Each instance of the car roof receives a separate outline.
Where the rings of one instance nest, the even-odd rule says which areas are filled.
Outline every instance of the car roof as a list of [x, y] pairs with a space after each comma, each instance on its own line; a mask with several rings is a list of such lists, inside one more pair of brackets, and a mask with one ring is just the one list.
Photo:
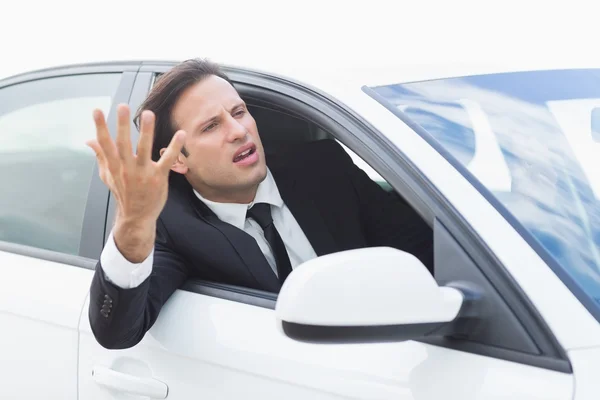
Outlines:
[[[339, 64], [333, 61], [308, 63], [286, 63], [285, 60], [243, 59], [232, 57], [211, 57], [207, 54], [205, 57], [230, 68], [266, 73], [293, 80], [324, 89], [342, 85], [354, 87], [373, 86], [475, 75], [523, 71], [563, 69], [600, 68], [600, 62], [596, 59], [585, 57], [576, 58], [572, 57], [566, 58], [557, 57], [553, 59], [541, 58], [534, 60], [520, 60], [482, 61], [438, 60], [423, 62], [412, 60], [407, 62], [386, 60], [377, 65], [377, 59], [353, 64], [346, 62]], [[89, 60], [84, 59], [78, 60], [72, 58], [63, 63], [59, 60], [40, 59], [23, 65], [7, 64], [0, 66], [0, 81], [6, 79], [29, 73], [43, 72], [58, 68], [88, 66], [133, 65], [153, 64], [170, 66], [192, 57], [185, 55], [180, 58], [158, 59], [130, 59], [123, 57]]]

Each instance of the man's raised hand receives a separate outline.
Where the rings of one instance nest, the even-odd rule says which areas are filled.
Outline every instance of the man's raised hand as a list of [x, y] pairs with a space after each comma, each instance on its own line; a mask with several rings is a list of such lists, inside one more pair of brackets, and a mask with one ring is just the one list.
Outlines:
[[182, 148], [185, 137], [185, 131], [176, 132], [166, 150], [157, 163], [151, 159], [155, 119], [153, 112], [145, 110], [141, 116], [140, 135], [137, 148], [137, 155], [133, 153], [130, 135], [130, 112], [128, 106], [122, 104], [117, 107], [117, 129], [116, 142], [112, 139], [103, 114], [100, 110], [95, 110], [93, 115], [96, 127], [96, 139], [88, 141], [87, 145], [94, 150], [98, 162], [100, 177], [110, 190], [117, 202], [118, 211], [113, 232], [115, 241], [122, 254], [131, 262], [138, 262], [145, 259], [153, 246], [156, 222], [166, 202], [168, 191], [168, 175]]

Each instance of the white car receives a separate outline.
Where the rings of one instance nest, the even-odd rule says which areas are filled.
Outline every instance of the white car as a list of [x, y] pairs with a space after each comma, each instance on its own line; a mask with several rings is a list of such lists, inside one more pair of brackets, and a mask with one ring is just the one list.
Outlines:
[[193, 280], [173, 294], [140, 344], [125, 350], [107, 350], [97, 343], [89, 327], [88, 296], [92, 275], [114, 218], [114, 201], [99, 177], [94, 155], [84, 142], [95, 135], [91, 109], [102, 107], [115, 134], [115, 107], [122, 102], [137, 110], [158, 75], [173, 67], [173, 62], [106, 62], [51, 68], [0, 79], [0, 397], [4, 399], [341, 399], [435, 400], [440, 399], [598, 399], [600, 395], [600, 151], [600, 69], [509, 70], [505, 69], [399, 69], [385, 73], [373, 69], [346, 75], [331, 68], [282, 75], [230, 66], [226, 69], [257, 121], [267, 154], [296, 142], [334, 138], [343, 144], [359, 166], [386, 189], [405, 198], [435, 230], [435, 279], [413, 256], [387, 248], [360, 249], [317, 258], [295, 269], [279, 294]]

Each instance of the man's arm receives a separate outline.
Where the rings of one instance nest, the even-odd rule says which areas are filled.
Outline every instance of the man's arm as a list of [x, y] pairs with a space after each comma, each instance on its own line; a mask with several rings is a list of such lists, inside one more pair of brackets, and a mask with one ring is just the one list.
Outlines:
[[[170, 245], [166, 231], [159, 220], [157, 230], [157, 238], [153, 252], [139, 264], [132, 264], [122, 255], [114, 244], [109, 241], [103, 251], [101, 259], [97, 266], [91, 287], [90, 296], [89, 318], [92, 330], [96, 339], [103, 347], [111, 349], [120, 349], [132, 347], [141, 341], [145, 334], [154, 324], [162, 307], [175, 290], [181, 286], [187, 277], [186, 261], [169, 249]], [[129, 273], [129, 277], [121, 271], [111, 277], [107, 271], [115, 270], [124, 266]], [[129, 285], [119, 285], [128, 281]]]
[[[176, 133], [158, 161], [154, 162], [151, 158], [155, 119], [153, 112], [144, 111], [141, 116], [140, 136], [136, 154], [132, 152], [129, 106], [120, 104], [117, 108], [117, 125], [116, 144], [111, 137], [102, 111], [95, 110], [96, 139], [86, 142], [96, 153], [100, 177], [110, 190], [117, 203], [117, 215], [113, 231], [114, 240], [104, 252], [96, 269], [91, 286], [89, 316], [92, 329], [99, 343], [108, 348], [121, 348], [130, 347], [138, 343], [155, 321], [162, 306], [173, 292], [184, 281], [186, 274], [185, 264], [179, 256], [170, 250], [167, 231], [160, 225], [159, 216], [167, 200], [169, 172], [181, 151], [185, 135], [182, 131]], [[131, 274], [137, 267], [131, 268], [131, 264], [144, 264], [150, 257], [154, 258], [151, 275], [140, 283], [138, 278], [131, 282]], [[111, 248], [115, 256], [113, 245], [118, 249], [116, 259], [110, 260]], [[115, 272], [119, 265], [123, 266], [128, 271]], [[107, 279], [105, 268], [114, 280]], [[103, 266], [103, 262], [111, 263]]]

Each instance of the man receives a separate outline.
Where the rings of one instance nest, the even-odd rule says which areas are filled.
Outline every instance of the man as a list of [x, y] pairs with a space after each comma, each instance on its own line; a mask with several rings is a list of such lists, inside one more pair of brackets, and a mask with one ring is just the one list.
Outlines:
[[108, 348], [127, 348], [137, 344], [156, 320], [161, 308], [175, 290], [190, 277], [277, 292], [292, 269], [312, 258], [333, 252], [369, 246], [390, 246], [412, 253], [432, 269], [432, 231], [408, 205], [385, 192], [354, 164], [342, 148], [334, 141], [326, 140], [306, 144], [278, 157], [266, 158], [255, 121], [226, 75], [215, 64], [200, 60], [189, 60], [176, 66], [159, 79], [135, 118], [141, 132], [135, 155], [132, 150], [129, 127], [129, 109], [119, 105], [116, 142], [112, 141], [101, 111], [93, 112], [98, 137], [87, 144], [95, 151], [102, 180], [110, 189], [118, 205], [115, 223], [93, 277], [89, 315], [92, 329], [99, 343]]

